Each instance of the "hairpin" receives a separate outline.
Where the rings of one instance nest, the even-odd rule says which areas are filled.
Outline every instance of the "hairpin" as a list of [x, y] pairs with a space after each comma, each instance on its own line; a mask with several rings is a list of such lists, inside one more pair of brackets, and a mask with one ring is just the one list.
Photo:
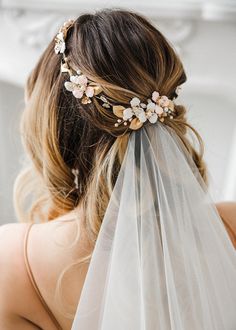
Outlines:
[[[69, 73], [70, 80], [65, 82], [64, 85], [67, 91], [71, 92], [75, 98], [81, 99], [82, 104], [87, 104], [91, 103], [91, 98], [95, 97], [99, 99], [103, 102], [102, 106], [106, 108], [112, 108], [114, 115], [118, 118], [114, 126], [117, 127], [122, 124], [125, 126], [129, 125], [128, 127], [133, 130], [136, 130], [142, 127], [145, 122], [148, 121], [153, 124], [157, 122], [157, 121], [164, 122], [166, 117], [173, 119], [175, 115], [174, 102], [166, 96], [161, 96], [156, 90], [152, 94], [151, 99], [147, 99], [147, 103], [142, 103], [138, 97], [131, 98], [130, 105], [128, 108], [121, 105], [114, 105], [103, 95], [99, 95], [102, 91], [102, 87], [91, 80], [79, 70], [75, 71], [70, 68], [67, 57], [65, 55], [66, 45], [65, 40], [69, 29], [75, 23], [72, 19], [63, 24], [58, 33], [55, 39], [56, 43], [54, 49], [56, 54], [63, 54], [61, 65], [61, 72], [65, 72]], [[178, 86], [175, 91], [177, 96], [181, 87]]]

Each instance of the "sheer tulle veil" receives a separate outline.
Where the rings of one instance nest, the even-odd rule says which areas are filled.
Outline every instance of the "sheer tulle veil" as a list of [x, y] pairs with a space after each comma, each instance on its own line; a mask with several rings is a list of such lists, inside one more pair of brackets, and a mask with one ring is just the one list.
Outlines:
[[101, 227], [93, 253], [72, 328], [74, 330], [208, 330], [236, 330], [236, 253], [221, 220], [193, 161], [174, 131], [160, 122], [154, 125], [145, 125], [141, 130], [131, 132], [124, 160]]

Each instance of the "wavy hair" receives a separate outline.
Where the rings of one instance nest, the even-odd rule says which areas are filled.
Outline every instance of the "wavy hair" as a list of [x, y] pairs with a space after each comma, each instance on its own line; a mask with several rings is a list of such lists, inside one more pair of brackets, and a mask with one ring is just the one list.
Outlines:
[[[15, 182], [14, 195], [15, 210], [20, 221], [42, 222], [52, 220], [80, 206], [84, 209], [84, 226], [91, 241], [95, 243], [109, 199], [118, 175], [131, 130], [121, 125], [117, 127], [113, 126], [117, 119], [110, 109], [104, 108], [94, 97], [92, 103], [84, 105], [64, 88], [64, 82], [68, 80], [68, 73], [60, 73], [61, 56], [54, 53], [54, 38], [44, 52], [29, 77], [26, 88], [26, 103], [21, 122], [21, 133], [28, 160]], [[78, 68], [90, 79], [102, 86], [103, 93], [119, 104], [128, 105], [131, 98], [136, 96], [145, 102], [155, 89], [172, 100], [176, 95], [176, 87], [183, 84], [187, 79], [181, 60], [173, 48], [160, 31], [145, 18], [137, 13], [116, 9], [105, 9], [92, 14], [84, 14], [78, 17], [68, 32], [66, 40], [66, 55], [71, 67]], [[166, 119], [164, 124], [174, 129], [191, 155], [202, 177], [206, 182], [206, 168], [203, 159], [203, 144], [199, 135], [187, 121], [185, 106], [175, 104], [176, 116], [174, 120]], [[78, 169], [79, 190], [74, 189], [73, 168]], [[189, 137], [190, 131], [198, 143], [197, 148]]]

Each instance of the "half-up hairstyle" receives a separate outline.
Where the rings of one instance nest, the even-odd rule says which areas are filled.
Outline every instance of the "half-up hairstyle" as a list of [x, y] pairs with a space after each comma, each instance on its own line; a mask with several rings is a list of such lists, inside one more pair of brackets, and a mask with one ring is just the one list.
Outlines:
[[[66, 213], [80, 205], [84, 208], [86, 230], [92, 242], [96, 241], [102, 220], [123, 159], [131, 131], [125, 126], [114, 127], [117, 119], [111, 110], [106, 108], [95, 97], [90, 104], [84, 104], [65, 89], [64, 84], [69, 75], [60, 71], [62, 57], [54, 52], [55, 42], [53, 38], [29, 77], [26, 88], [26, 105], [22, 116], [21, 127], [22, 138], [28, 158], [27, 165], [18, 176], [15, 186], [15, 207], [18, 217], [23, 221], [48, 221]], [[103, 93], [115, 103], [128, 106], [131, 98], [137, 97], [141, 100], [147, 100], [155, 89], [170, 99], [176, 98], [176, 87], [186, 82], [186, 76], [180, 59], [165, 37], [145, 18], [135, 13], [123, 10], [102, 10], [92, 14], [84, 14], [77, 18], [68, 32], [66, 39], [66, 56], [71, 67], [80, 70], [91, 80], [102, 86]], [[172, 127], [187, 148], [198, 168], [202, 177], [206, 182], [206, 171], [203, 159], [203, 145], [200, 136], [186, 121], [186, 111], [183, 105], [175, 105], [175, 120], [167, 119], [164, 124]], [[190, 131], [194, 133], [199, 143], [199, 148], [195, 149], [187, 136]], [[78, 169], [78, 189], [75, 189], [72, 169]]]

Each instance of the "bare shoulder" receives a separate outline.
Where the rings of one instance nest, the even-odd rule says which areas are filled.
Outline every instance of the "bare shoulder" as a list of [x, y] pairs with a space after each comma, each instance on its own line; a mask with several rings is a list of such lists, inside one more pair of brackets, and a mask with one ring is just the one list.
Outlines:
[[[14, 273], [13, 270], [17, 270], [19, 277], [22, 273], [22, 260], [21, 260], [23, 248], [23, 243], [22, 245], [24, 235], [27, 225], [28, 224], [22, 224], [13, 223], [0, 226], [0, 270], [1, 268], [0, 277], [0, 287], [2, 291], [4, 288], [3, 284], [7, 281], [11, 281]], [[0, 307], [1, 305], [1, 295], [0, 293]]]
[[217, 208], [219, 213], [222, 217], [224, 219], [227, 221], [229, 221], [236, 233], [236, 202], [220, 202], [222, 203], [217, 203], [216, 206]]
[[[34, 224], [30, 231], [28, 242], [28, 257], [35, 280], [44, 299], [63, 328], [71, 328], [72, 320], [65, 316], [67, 313], [72, 315], [75, 313], [79, 297], [81, 293], [88, 267], [88, 264], [79, 265], [78, 261], [84, 258], [91, 252], [91, 248], [84, 235], [78, 220], [55, 220], [42, 224]], [[62, 299], [68, 303], [65, 305], [61, 304]]]
[[[13, 223], [0, 226], [0, 305], [0, 329], [12, 329], [17, 326], [17, 329], [37, 329], [34, 322], [31, 323], [30, 318], [27, 314], [28, 312], [33, 312], [31, 303], [34, 302], [34, 297], [32, 294], [25, 272], [23, 260], [23, 242], [26, 229], [28, 225], [24, 224]], [[27, 312], [24, 306], [30, 306]], [[24, 304], [22, 304], [23, 298], [24, 300]]]
[[[13, 224], [8, 224], [0, 226], [0, 270], [1, 268], [0, 277], [0, 288], [2, 293], [4, 286], [5, 281], [11, 281], [11, 277], [12, 273], [11, 270], [16, 269], [20, 270], [18, 274], [22, 273], [21, 272], [22, 266], [20, 259], [20, 254], [24, 232], [26, 229], [27, 224], [19, 224], [11, 223]], [[2, 294], [0, 294], [0, 306], [2, 306], [1, 301]]]
[[[78, 224], [77, 221], [66, 221], [60, 219], [41, 224], [34, 224], [29, 231], [27, 247], [27, 256], [34, 278], [41, 293], [46, 303], [64, 329], [70, 329], [72, 320], [65, 316], [66, 313], [74, 313], [78, 302], [88, 268], [88, 264], [78, 266], [78, 260], [85, 257], [92, 252], [92, 248], [87, 241]], [[13, 329], [15, 325], [13, 318], [21, 316], [17, 321], [18, 330], [22, 328], [19, 325], [22, 320], [29, 320], [31, 325], [30, 329], [44, 328], [53, 329], [51, 322], [45, 310], [30, 281], [26, 268], [24, 256], [24, 244], [26, 232], [28, 224], [7, 224], [0, 227], [0, 328], [9, 329]], [[63, 291], [60, 291], [70, 307], [69, 310], [64, 309], [56, 295], [58, 283]], [[28, 329], [26, 321], [23, 322], [22, 329]], [[10, 326], [6, 327], [8, 321]]]
[[231, 239], [236, 249], [236, 238], [235, 240], [236, 234], [236, 202], [220, 202], [222, 203], [217, 203], [216, 206], [219, 213], [219, 214], [225, 223], [226, 222], [228, 226], [227, 227], [228, 232]]

